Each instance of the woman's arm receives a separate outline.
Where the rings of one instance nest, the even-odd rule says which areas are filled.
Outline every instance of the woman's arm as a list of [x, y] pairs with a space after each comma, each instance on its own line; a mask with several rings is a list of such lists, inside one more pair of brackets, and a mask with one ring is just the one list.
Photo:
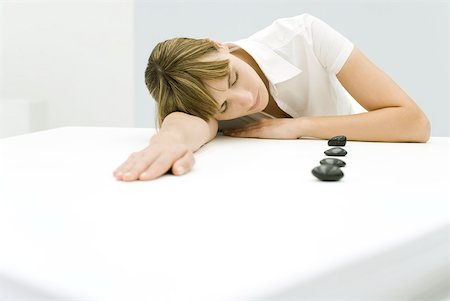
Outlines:
[[149, 146], [138, 152], [131, 154], [129, 158], [119, 167], [114, 172], [114, 176], [119, 180], [127, 181], [142, 180], [148, 180], [156, 178], [164, 174], [171, 169], [175, 175], [180, 175], [186, 173], [191, 169], [195, 162], [193, 153], [216, 136], [218, 125], [215, 119], [210, 120], [208, 123], [200, 118], [180, 112], [175, 112], [168, 115], [162, 123], [160, 131], [153, 136], [150, 141]]
[[303, 132], [307, 135], [326, 139], [335, 135], [344, 134], [351, 140], [401, 142], [425, 142], [429, 139], [430, 131], [430, 125], [426, 116], [408, 95], [391, 79], [355, 47], [347, 61], [337, 75], [338, 79], [344, 87], [368, 112], [349, 116], [307, 117], [302, 121]]
[[[177, 142], [186, 144], [192, 152], [197, 151], [201, 146], [215, 138], [218, 130], [218, 121], [212, 118], [208, 123], [198, 117], [181, 112], [173, 112], [164, 118], [161, 128], [157, 134], [163, 134], [168, 133], [177, 136]], [[156, 139], [156, 135], [151, 139]]]
[[345, 64], [337, 75], [338, 79], [355, 100], [359, 102], [368, 112], [359, 114], [340, 116], [308, 116], [291, 119], [277, 119], [263, 120], [242, 129], [224, 133], [228, 135], [239, 137], [251, 137], [285, 139], [293, 139], [303, 137], [315, 137], [325, 139], [338, 135], [345, 135], [350, 140], [397, 142], [426, 142], [430, 135], [430, 125], [426, 116], [408, 95], [391, 79], [381, 70], [366, 58], [358, 49], [354, 48]]

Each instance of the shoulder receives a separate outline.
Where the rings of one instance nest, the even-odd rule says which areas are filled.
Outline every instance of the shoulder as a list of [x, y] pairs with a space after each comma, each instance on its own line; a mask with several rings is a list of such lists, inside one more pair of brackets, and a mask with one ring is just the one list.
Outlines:
[[284, 46], [294, 39], [300, 39], [310, 43], [322, 32], [321, 28], [327, 24], [319, 18], [305, 12], [304, 14], [276, 19], [269, 25], [251, 35], [248, 39], [260, 42], [272, 48], [278, 48]]
[[314, 21], [319, 20], [318, 18], [310, 14], [306, 13], [303, 14], [290, 17], [286, 17], [277, 19], [272, 22], [271, 26], [279, 27], [280, 29], [295, 30], [302, 29], [300, 28], [311, 26], [311, 25]]

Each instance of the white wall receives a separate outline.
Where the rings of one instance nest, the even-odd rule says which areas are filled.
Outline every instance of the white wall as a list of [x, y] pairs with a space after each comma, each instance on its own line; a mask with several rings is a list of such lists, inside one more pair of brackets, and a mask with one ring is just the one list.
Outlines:
[[450, 7], [449, 0], [359, 0], [187, 0], [137, 0], [135, 6], [135, 21], [136, 39], [135, 54], [137, 125], [142, 126], [154, 126], [154, 103], [145, 88], [143, 76], [149, 54], [158, 41], [178, 36], [205, 37], [225, 41], [230, 41], [243, 38], [268, 25], [277, 18], [296, 15], [307, 12], [324, 20], [350, 39], [373, 61], [389, 74], [419, 105], [431, 120], [433, 136], [450, 136]]
[[143, 74], [148, 56], [155, 44], [163, 39], [181, 35], [199, 37], [208, 37], [226, 41], [242, 38], [267, 25], [276, 18], [307, 12], [322, 18], [348, 37], [374, 61], [390, 74], [420, 105], [432, 121], [432, 136], [450, 136], [450, 13], [450, 2], [437, 0], [367, 0], [363, 1], [341, 0], [165, 0], [0, 0], [0, 137], [41, 129], [69, 125], [154, 127], [154, 103], [145, 88]]
[[[23, 107], [23, 102], [41, 103], [39, 128], [31, 122], [29, 131], [69, 125], [94, 126], [134, 126], [133, 21], [133, 0], [114, 1], [98, 0], [91, 1], [85, 0], [70, 1], [64, 0], [30, 0], [10, 1], [0, 0], [0, 107], [3, 111], [0, 117], [17, 113], [17, 118], [13, 118], [0, 124], [3, 128], [3, 136], [20, 134], [19, 124], [13, 124], [15, 119], [19, 122], [23, 116], [11, 107], [16, 103]], [[30, 110], [22, 110], [24, 115], [34, 115]]]

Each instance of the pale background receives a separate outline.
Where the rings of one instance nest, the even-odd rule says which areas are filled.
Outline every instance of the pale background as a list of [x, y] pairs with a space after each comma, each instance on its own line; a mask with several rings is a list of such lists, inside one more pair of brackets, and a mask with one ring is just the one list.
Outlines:
[[149, 53], [158, 41], [178, 36], [207, 37], [223, 41], [236, 40], [247, 36], [272, 22], [276, 18], [296, 15], [307, 12], [321, 18], [349, 38], [373, 61], [388, 73], [420, 105], [431, 120], [433, 136], [450, 136], [450, 1], [425, 0], [421, 1], [278, 1], [274, 0], [256, 1], [192, 0], [188, 1], [88, 0], [0, 0], [0, 138], [43, 129], [66, 126], [154, 127], [154, 102], [146, 91], [143, 75]]

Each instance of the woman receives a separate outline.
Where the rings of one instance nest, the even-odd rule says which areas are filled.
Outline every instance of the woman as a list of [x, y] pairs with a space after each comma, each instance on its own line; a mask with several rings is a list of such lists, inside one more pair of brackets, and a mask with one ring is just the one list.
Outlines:
[[117, 179], [126, 181], [155, 179], [170, 170], [177, 176], [189, 172], [194, 164], [194, 152], [214, 138], [219, 130], [228, 136], [279, 139], [297, 139], [303, 137], [313, 137], [325, 139], [338, 135], [345, 135], [348, 140], [398, 142], [425, 142], [429, 139], [430, 127], [427, 117], [408, 95], [381, 70], [368, 60], [350, 41], [319, 19], [307, 14], [294, 17], [280, 19], [247, 39], [225, 44], [205, 39], [172, 39], [158, 44], [151, 53], [145, 75], [145, 81], [150, 93], [157, 102], [159, 131], [152, 137], [148, 147], [131, 155], [113, 174]]

